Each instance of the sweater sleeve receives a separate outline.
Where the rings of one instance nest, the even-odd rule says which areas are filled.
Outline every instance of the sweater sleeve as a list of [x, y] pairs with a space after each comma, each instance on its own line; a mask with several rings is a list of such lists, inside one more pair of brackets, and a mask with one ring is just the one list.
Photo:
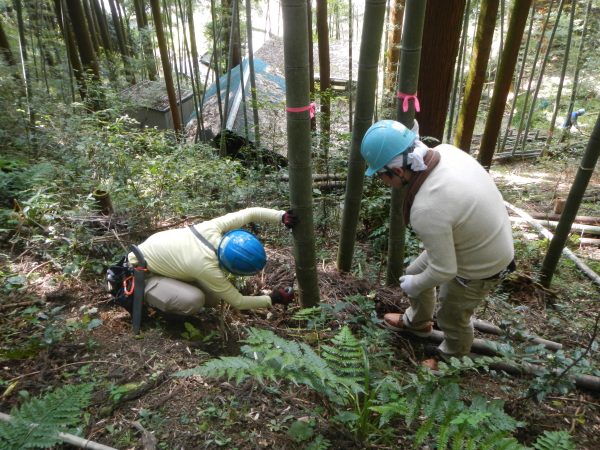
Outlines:
[[420, 273], [414, 276], [414, 280], [417, 290], [422, 291], [436, 286], [453, 278], [457, 275], [457, 264], [452, 227], [450, 223], [429, 210], [419, 210], [415, 211], [411, 211], [411, 222], [414, 230], [421, 240], [426, 251], [427, 264], [424, 270]]

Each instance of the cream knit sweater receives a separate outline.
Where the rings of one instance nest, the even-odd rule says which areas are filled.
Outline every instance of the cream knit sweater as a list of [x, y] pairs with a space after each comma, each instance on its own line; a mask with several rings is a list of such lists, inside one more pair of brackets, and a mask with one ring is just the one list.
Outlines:
[[501, 195], [490, 176], [474, 158], [452, 145], [443, 144], [434, 148], [441, 154], [441, 160], [423, 183], [414, 200], [410, 213], [410, 222], [414, 230], [423, 243], [425, 250], [407, 269], [406, 273], [415, 275], [414, 281], [416, 290], [421, 291], [431, 288], [458, 276], [468, 279], [483, 279], [494, 275], [506, 268], [514, 256], [512, 232], [508, 215]]

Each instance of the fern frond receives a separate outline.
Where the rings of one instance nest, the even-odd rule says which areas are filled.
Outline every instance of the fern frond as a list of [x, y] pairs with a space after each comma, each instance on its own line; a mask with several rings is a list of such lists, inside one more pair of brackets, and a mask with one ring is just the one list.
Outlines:
[[532, 447], [537, 450], [571, 450], [575, 449], [575, 445], [572, 440], [570, 433], [566, 431], [546, 431], [538, 437]]
[[353, 335], [348, 326], [344, 326], [336, 336], [331, 341], [331, 345], [323, 345], [321, 348], [323, 358], [336, 374], [340, 377], [358, 382], [364, 379], [366, 361], [364, 350], [359, 340]]
[[89, 406], [93, 384], [83, 384], [81, 385], [71, 385], [56, 389], [41, 398], [33, 398], [19, 408], [12, 408], [11, 413], [12, 419], [10, 423], [0, 423], [0, 442], [1, 448], [48, 448], [59, 442], [58, 433], [66, 430], [79, 424], [82, 411]]

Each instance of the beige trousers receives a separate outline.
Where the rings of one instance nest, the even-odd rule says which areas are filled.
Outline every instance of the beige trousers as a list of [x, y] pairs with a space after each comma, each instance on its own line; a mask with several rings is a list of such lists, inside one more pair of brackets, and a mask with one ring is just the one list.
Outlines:
[[[439, 287], [438, 305], [436, 314], [439, 327], [444, 333], [444, 340], [439, 347], [440, 351], [446, 354], [454, 356], [462, 356], [469, 353], [473, 342], [474, 334], [471, 318], [475, 309], [494, 288], [499, 284], [500, 280], [470, 280], [465, 286], [454, 278]], [[405, 312], [403, 318], [405, 325], [416, 328], [420, 328], [432, 320], [436, 304], [436, 289], [432, 288], [424, 291], [416, 297], [409, 299], [411, 305]]]
[[166, 277], [151, 275], [146, 278], [145, 283], [145, 301], [151, 306], [165, 313], [181, 315], [194, 315], [201, 311], [205, 304], [206, 298], [204, 292], [197, 287], [188, 283]]

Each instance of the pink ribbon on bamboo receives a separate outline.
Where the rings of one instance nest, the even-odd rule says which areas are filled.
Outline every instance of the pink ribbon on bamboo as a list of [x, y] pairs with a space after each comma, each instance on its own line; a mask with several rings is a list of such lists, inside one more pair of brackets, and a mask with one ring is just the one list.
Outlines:
[[286, 111], [295, 113], [309, 111], [309, 113], [310, 119], [314, 118], [315, 114], [315, 110], [316, 106], [314, 102], [311, 102], [308, 106], [300, 107], [286, 107]]
[[402, 107], [404, 112], [407, 112], [409, 107], [409, 102], [411, 99], [414, 101], [414, 105], [416, 112], [420, 112], [420, 105], [419, 101], [417, 97], [417, 93], [413, 94], [408, 94], [398, 91], [396, 95], [398, 99], [403, 99], [403, 103]]

